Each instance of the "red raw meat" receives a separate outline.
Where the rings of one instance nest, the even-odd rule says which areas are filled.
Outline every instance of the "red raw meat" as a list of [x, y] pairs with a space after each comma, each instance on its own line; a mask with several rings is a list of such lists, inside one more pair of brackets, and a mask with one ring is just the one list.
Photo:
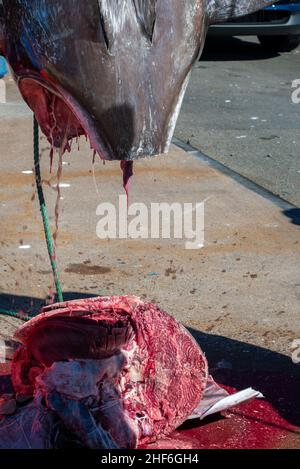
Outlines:
[[69, 302], [44, 308], [41, 314], [24, 325], [17, 333], [17, 337], [23, 344], [23, 348], [16, 353], [12, 370], [12, 380], [18, 394], [33, 392], [37, 402], [44, 402], [50, 411], [55, 413], [68, 431], [85, 446], [107, 448], [115, 447], [132, 448], [155, 441], [169, 434], [186, 420], [199, 404], [207, 384], [208, 370], [206, 358], [196, 342], [186, 329], [173, 318], [152, 304], [143, 302], [137, 297], [106, 297]]

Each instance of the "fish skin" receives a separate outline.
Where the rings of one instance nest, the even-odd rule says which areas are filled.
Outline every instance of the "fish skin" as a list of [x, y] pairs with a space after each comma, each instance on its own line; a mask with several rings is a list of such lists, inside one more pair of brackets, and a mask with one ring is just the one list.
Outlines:
[[[41, 128], [53, 146], [69, 148], [69, 140], [88, 133], [92, 147], [103, 159], [129, 161], [168, 152], [192, 67], [202, 52], [209, 24], [257, 10], [273, 2], [264, 0], [159, 0], [0, 0], [1, 23], [0, 32], [0, 46], [10, 64], [24, 99], [35, 113]], [[70, 126], [66, 128], [68, 119]]]

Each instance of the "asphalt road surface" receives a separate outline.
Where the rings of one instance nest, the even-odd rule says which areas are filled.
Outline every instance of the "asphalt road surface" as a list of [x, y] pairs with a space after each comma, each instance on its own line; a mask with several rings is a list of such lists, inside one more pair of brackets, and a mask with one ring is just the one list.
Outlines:
[[195, 66], [176, 130], [176, 137], [190, 144], [204, 153], [298, 207], [300, 206], [300, 139], [299, 135], [300, 117], [300, 104], [293, 104], [291, 96], [293, 90], [291, 85], [293, 80], [300, 79], [300, 48], [290, 53], [277, 54], [265, 53], [254, 36], [242, 38], [231, 38], [209, 39], [201, 61]]

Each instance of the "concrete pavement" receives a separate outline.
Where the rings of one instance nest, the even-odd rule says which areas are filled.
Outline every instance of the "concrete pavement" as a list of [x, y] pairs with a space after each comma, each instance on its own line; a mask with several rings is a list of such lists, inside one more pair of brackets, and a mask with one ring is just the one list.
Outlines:
[[244, 176], [299, 207], [300, 203], [300, 142], [299, 138], [300, 104], [293, 104], [291, 97], [293, 80], [300, 79], [300, 48], [290, 53], [270, 54], [263, 50], [255, 37], [209, 39], [204, 55], [193, 71], [176, 130], [176, 136], [182, 140], [187, 141], [204, 153]]

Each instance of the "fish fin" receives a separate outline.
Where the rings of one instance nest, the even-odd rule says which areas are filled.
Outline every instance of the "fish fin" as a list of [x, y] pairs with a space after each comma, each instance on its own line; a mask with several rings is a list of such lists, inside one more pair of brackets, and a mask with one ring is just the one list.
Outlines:
[[157, 0], [129, 0], [125, 2], [122, 0], [98, 0], [100, 15], [100, 21], [104, 42], [109, 53], [113, 53], [114, 45], [117, 38], [123, 31], [124, 26], [127, 21], [132, 21], [134, 14], [136, 17], [136, 23], [141, 29], [141, 33], [151, 42], [152, 40], [156, 17], [156, 6]]
[[152, 43], [153, 34], [156, 20], [156, 8], [157, 0], [133, 0], [138, 21], [141, 25], [144, 33], [149, 39]]
[[100, 13], [100, 24], [104, 42], [107, 50], [109, 53], [114, 41], [114, 35], [112, 32], [112, 28], [110, 27], [110, 23], [108, 15], [107, 5], [107, 1], [105, 0], [98, 0]]

